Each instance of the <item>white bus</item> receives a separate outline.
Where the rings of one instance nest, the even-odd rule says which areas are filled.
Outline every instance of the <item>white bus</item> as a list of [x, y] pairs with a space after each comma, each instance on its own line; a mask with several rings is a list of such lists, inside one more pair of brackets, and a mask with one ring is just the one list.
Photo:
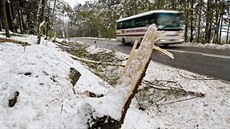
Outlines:
[[154, 23], [157, 26], [158, 30], [157, 32], [158, 36], [158, 40], [154, 42], [156, 43], [154, 44], [168, 46], [166, 45], [172, 44], [183, 43], [184, 41], [184, 28], [181, 23], [182, 23], [182, 15], [179, 11], [167, 10], [153, 10], [155, 11], [151, 11], [132, 16], [125, 18], [124, 18], [117, 20], [116, 31], [116, 39], [123, 44], [134, 42], [136, 40], [141, 41], [144, 35], [148, 28], [148, 26]]

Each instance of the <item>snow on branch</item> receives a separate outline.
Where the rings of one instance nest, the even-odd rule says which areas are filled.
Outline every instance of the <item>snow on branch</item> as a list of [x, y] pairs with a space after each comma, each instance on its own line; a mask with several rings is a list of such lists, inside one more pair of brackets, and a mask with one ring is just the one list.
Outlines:
[[27, 42], [19, 41], [14, 39], [6, 38], [0, 38], [0, 43], [3, 42], [11, 42], [22, 45], [23, 47], [31, 45]]

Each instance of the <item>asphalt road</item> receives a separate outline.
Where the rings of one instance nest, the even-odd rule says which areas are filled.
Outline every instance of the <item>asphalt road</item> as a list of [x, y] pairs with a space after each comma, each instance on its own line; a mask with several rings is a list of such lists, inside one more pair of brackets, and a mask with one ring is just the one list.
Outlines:
[[[203, 75], [206, 75], [207, 77], [219, 79], [223, 80], [228, 81], [230, 82], [230, 49], [226, 50], [214, 49], [208, 48], [194, 47], [180, 45], [176, 45], [174, 46], [170, 46], [163, 49], [166, 49], [172, 53], [174, 54], [175, 59], [173, 60], [170, 59], [164, 55], [154, 51], [152, 55], [152, 60], [167, 65], [181, 69], [183, 69], [196, 73]], [[97, 47], [100, 47], [119, 51], [124, 53], [129, 54], [132, 47], [132, 45], [122, 45], [120, 42], [108, 40], [95, 39], [83, 38], [72, 38], [71, 41], [79, 41], [89, 45], [97, 45]]]

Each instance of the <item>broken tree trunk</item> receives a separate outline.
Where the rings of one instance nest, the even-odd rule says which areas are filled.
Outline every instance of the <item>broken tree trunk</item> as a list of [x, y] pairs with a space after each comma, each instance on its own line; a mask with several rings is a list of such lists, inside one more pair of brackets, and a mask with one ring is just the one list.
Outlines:
[[38, 33], [37, 36], [38, 39], [37, 44], [40, 44], [42, 35], [42, 30], [43, 32], [42, 27], [44, 25], [45, 21], [43, 21], [43, 22], [39, 24], [38, 32], [36, 33]]
[[[102, 105], [113, 105], [110, 109], [111, 111], [107, 113], [105, 108], [100, 110], [104, 112], [100, 112], [99, 114], [107, 114], [102, 117], [100, 117], [94, 120], [94, 123], [92, 127], [96, 128], [107, 129], [108, 123], [108, 119], [101, 119], [104, 118], [111, 118], [110, 127], [114, 127], [110, 129], [119, 129], [124, 122], [124, 120], [127, 112], [132, 100], [136, 93], [139, 85], [145, 75], [145, 72], [151, 59], [152, 50], [155, 49], [164, 53], [173, 59], [173, 55], [165, 50], [160, 49], [160, 48], [155, 46], [154, 43], [157, 37], [156, 33], [157, 29], [155, 25], [151, 25], [148, 29], [138, 49], [136, 49], [137, 43], [137, 41], [135, 41], [128, 60], [120, 78], [118, 81], [116, 88], [105, 96], [103, 97], [104, 101], [101, 102], [101, 108], [105, 107], [107, 107]], [[113, 114], [109, 114], [112, 110]]]
[[[141, 82], [145, 75], [146, 70], [148, 67], [149, 63], [151, 59], [152, 50], [155, 49], [160, 51], [166, 54], [170, 57], [173, 58], [172, 54], [155, 46], [154, 43], [157, 37], [157, 28], [154, 26], [156, 25], [151, 25], [148, 29], [138, 49], [134, 50], [135, 48], [132, 49], [130, 56], [131, 59], [128, 60], [125, 68], [123, 72], [123, 74], [118, 82], [118, 86], [122, 86], [131, 88], [129, 91], [129, 92], [125, 98], [124, 104], [123, 104], [121, 112], [121, 116], [120, 120], [121, 124], [123, 124], [127, 111], [130, 105], [132, 100], [136, 93], [138, 88], [138, 86]], [[136, 47], [137, 42], [135, 42], [134, 47]]]
[[69, 77], [71, 85], [72, 83], [73, 88], [71, 89], [73, 89], [73, 93], [76, 94], [76, 92], [74, 88], [75, 85], [79, 79], [81, 75], [81, 73], [77, 70], [75, 68], [71, 67], [70, 70]]

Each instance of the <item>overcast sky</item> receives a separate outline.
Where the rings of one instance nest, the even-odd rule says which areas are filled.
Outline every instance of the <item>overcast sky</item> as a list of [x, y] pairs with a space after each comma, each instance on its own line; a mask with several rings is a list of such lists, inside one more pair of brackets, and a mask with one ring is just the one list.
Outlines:
[[86, 0], [64, 0], [67, 2], [72, 6], [77, 4], [75, 3], [81, 3], [81, 4], [85, 3]]
[[86, 1], [96, 1], [98, 0], [64, 0], [72, 6], [70, 7], [74, 7], [74, 5], [76, 5], [78, 3], [84, 4], [85, 2]]

